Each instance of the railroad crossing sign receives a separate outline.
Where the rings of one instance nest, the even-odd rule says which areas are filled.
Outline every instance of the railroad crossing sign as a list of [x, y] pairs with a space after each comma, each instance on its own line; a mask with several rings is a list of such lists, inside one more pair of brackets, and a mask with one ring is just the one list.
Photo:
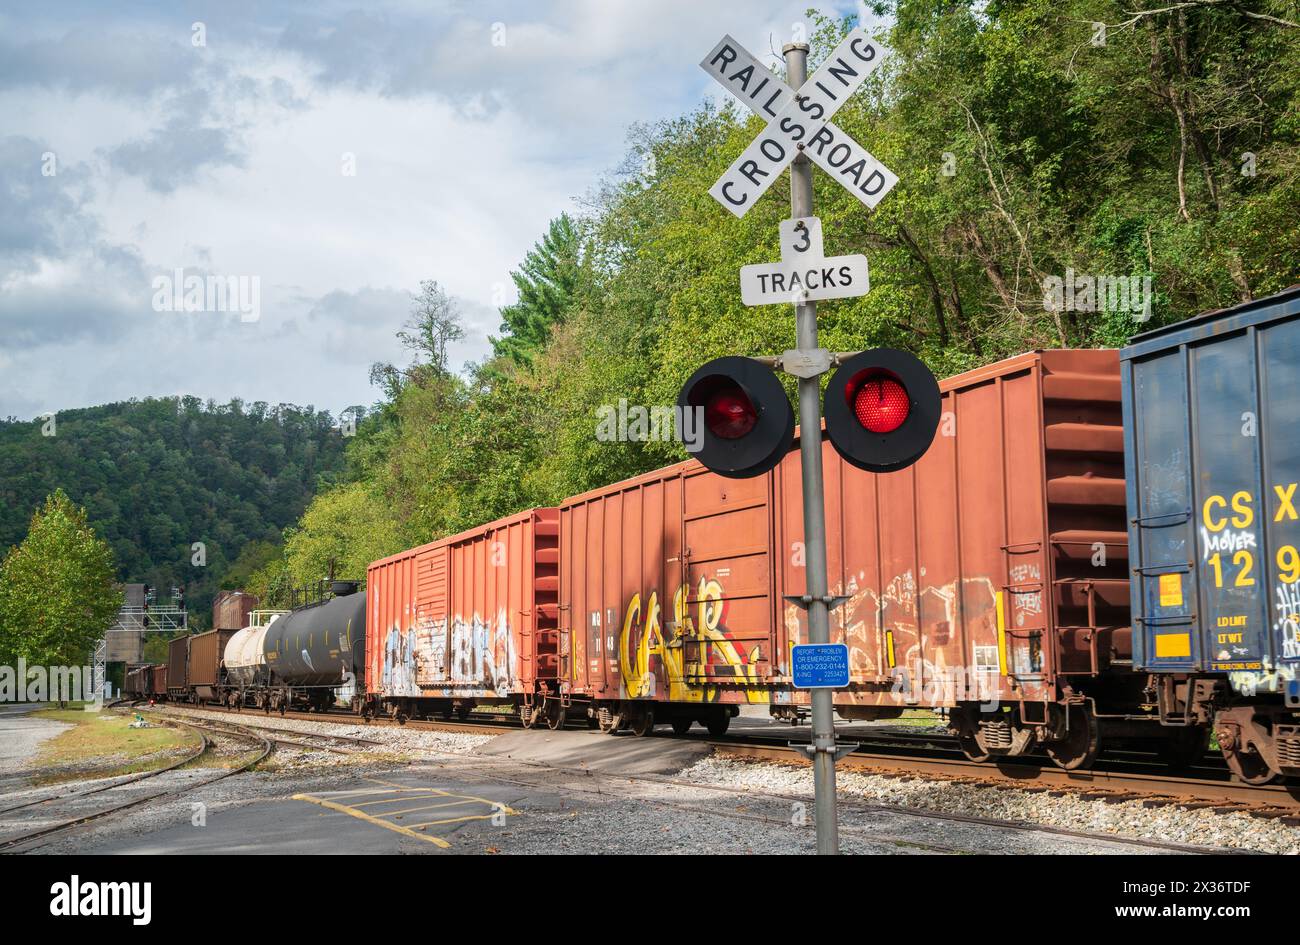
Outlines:
[[740, 271], [741, 294], [744, 304], [752, 306], [789, 302], [797, 305], [807, 301], [862, 296], [869, 290], [868, 260], [863, 254], [824, 258], [821, 220], [811, 216], [780, 221], [782, 262], [743, 266]]
[[804, 153], [871, 209], [897, 184], [897, 177], [866, 150], [829, 120], [881, 61], [885, 52], [862, 27], [855, 28], [796, 93], [727, 34], [699, 65], [769, 123], [709, 191], [714, 198], [737, 217], [743, 216], [798, 153]]

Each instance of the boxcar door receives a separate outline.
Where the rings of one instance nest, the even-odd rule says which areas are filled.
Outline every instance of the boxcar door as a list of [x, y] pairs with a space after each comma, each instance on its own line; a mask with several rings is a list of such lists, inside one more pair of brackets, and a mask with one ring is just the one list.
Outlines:
[[736, 481], [701, 471], [687, 476], [684, 485], [684, 555], [686, 620], [683, 660], [686, 684], [691, 687], [703, 687], [706, 701], [768, 701], [757, 687], [770, 675], [773, 653], [769, 503], [771, 476]]

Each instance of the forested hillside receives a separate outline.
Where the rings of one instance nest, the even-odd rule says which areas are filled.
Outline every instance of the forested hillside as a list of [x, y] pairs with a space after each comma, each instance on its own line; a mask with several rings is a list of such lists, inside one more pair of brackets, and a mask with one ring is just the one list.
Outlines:
[[0, 421], [0, 549], [22, 541], [34, 510], [58, 487], [87, 511], [89, 525], [112, 546], [119, 580], [154, 584], [164, 596], [172, 585], [184, 586], [195, 626], [207, 627], [212, 596], [222, 583], [240, 584], [251, 570], [276, 554], [282, 530], [302, 514], [320, 482], [343, 468], [344, 441], [328, 413], [284, 405], [203, 402], [192, 397], [142, 400], [60, 412], [52, 423]]
[[[828, 254], [866, 252], [871, 264], [871, 294], [821, 306], [822, 344], [835, 351], [886, 344], [914, 351], [944, 375], [1035, 347], [1117, 345], [1138, 330], [1273, 292], [1300, 280], [1300, 31], [1294, 4], [1271, 0], [1163, 4], [1038, 0], [980, 3], [903, 0], [877, 7], [891, 25], [882, 38], [894, 53], [835, 120], [900, 176], [900, 183], [872, 213], [817, 169], [814, 186]], [[783, 177], [742, 221], [716, 206], [706, 191], [762, 126], [739, 106], [703, 104], [688, 115], [633, 131], [625, 167], [591, 189], [574, 218], [559, 219], [516, 273], [521, 302], [505, 310], [496, 356], [457, 375], [440, 358], [436, 339], [456, 330], [452, 306], [421, 306], [410, 330], [411, 366], [376, 366], [387, 400], [349, 447], [348, 481], [321, 494], [287, 536], [284, 558], [259, 571], [257, 584], [317, 578], [333, 555], [355, 576], [376, 556], [684, 457], [674, 442], [603, 442], [595, 436], [598, 409], [609, 404], [672, 405], [681, 382], [705, 359], [719, 355], [781, 352], [794, 336], [791, 307], [745, 308], [736, 289], [739, 266], [778, 258], [777, 222], [788, 215], [788, 179]], [[1151, 280], [1151, 311], [1078, 310], [1045, 304], [1046, 287], [1072, 273]], [[812, 42], [814, 66], [852, 23], [822, 19]]]

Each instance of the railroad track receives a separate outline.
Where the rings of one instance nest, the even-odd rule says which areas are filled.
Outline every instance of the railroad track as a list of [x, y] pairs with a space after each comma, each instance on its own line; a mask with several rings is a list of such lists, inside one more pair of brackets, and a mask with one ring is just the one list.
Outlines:
[[[1099, 765], [1092, 769], [1069, 771], [1028, 758], [996, 763], [976, 762], [935, 751], [882, 752], [862, 746], [837, 763], [841, 769], [897, 777], [935, 777], [1000, 788], [1011, 787], [1025, 791], [1069, 793], [1089, 799], [1114, 803], [1137, 800], [1148, 806], [1177, 806], [1189, 809], [1206, 808], [1225, 813], [1237, 811], [1278, 820], [1290, 826], [1300, 825], [1300, 788], [1293, 785], [1250, 786], [1226, 779], [1126, 770], [1123, 766]], [[737, 757], [786, 764], [807, 764], [805, 754], [797, 748], [786, 745], [756, 744], [733, 740], [711, 740], [717, 751]]]
[[207, 752], [210, 747], [206, 738], [200, 734], [200, 742], [198, 748], [188, 755], [168, 765], [127, 777], [110, 784], [87, 790], [54, 795], [36, 799], [4, 808], [0, 808], [0, 815], [20, 810], [44, 805], [59, 800], [71, 800], [105, 792], [162, 775], [192, 762]]
[[[738, 821], [758, 822], [785, 828], [791, 827], [790, 815], [770, 816], [743, 809], [719, 808], [670, 799], [661, 789], [668, 788], [770, 802], [811, 805], [810, 796], [715, 784], [653, 774], [633, 774], [510, 757], [507, 763], [539, 773], [541, 780], [501, 773], [499, 769], [506, 759], [487, 759], [461, 753], [432, 752], [445, 755], [458, 770], [473, 770], [476, 778], [536, 790], [557, 790], [562, 786], [563, 792], [608, 798], [612, 795], [635, 797], [663, 807]], [[1010, 833], [1033, 833], [1144, 849], [1203, 855], [1212, 854], [1259, 855], [1254, 850], [1208, 847], [1106, 833], [1082, 831], [1050, 825], [858, 801], [841, 797], [836, 804], [842, 814], [889, 814], [996, 829]], [[969, 854], [969, 848], [892, 834], [885, 831], [840, 823], [841, 835], [879, 843], [891, 843], [935, 853]], [[649, 796], [628, 793], [627, 785], [644, 785], [659, 788]], [[720, 750], [732, 743], [715, 743]], [[558, 785], [557, 779], [569, 779]]]
[[[40, 845], [39, 841], [155, 801], [181, 795], [251, 769], [269, 756], [274, 749], [274, 742], [256, 733], [253, 729], [240, 726], [241, 731], [222, 731], [222, 735], [247, 739], [255, 744], [250, 758], [233, 767], [213, 775], [92, 811], [79, 813], [39, 828], [0, 838], [0, 853], [28, 852]], [[187, 720], [171, 719], [170, 723], [191, 727], [201, 739], [201, 749], [179, 762], [111, 785], [66, 795], [61, 795], [9, 808], [5, 812], [39, 806], [60, 800], [75, 801], [87, 796], [105, 793], [163, 775], [198, 759], [214, 748], [214, 743], [202, 729], [206, 727]], [[14, 825], [0, 823], [0, 828]]]
[[330, 722], [381, 727], [396, 727], [414, 730], [439, 731], [496, 735], [506, 731], [523, 730], [513, 716], [502, 716], [501, 720], [455, 720], [411, 719], [403, 723], [387, 718], [378, 718], [367, 720], [358, 713], [340, 711], [310, 712], [293, 710], [282, 713], [262, 713], [246, 709], [242, 711], [218, 704], [192, 705], [185, 703], [166, 703], [158, 707], [174, 705], [178, 708], [221, 713], [258, 719], [289, 718], [315, 722]]
[[[246, 726], [235, 726], [235, 730], [211, 722], [187, 719], [182, 723], [207, 731], [219, 734], [238, 735], [241, 729], [259, 733], [275, 744], [342, 754], [353, 754], [360, 750], [385, 745], [381, 741], [348, 735], [315, 733], [251, 723]], [[343, 745], [362, 746], [357, 748], [339, 747]], [[174, 714], [169, 714], [170, 718], [179, 718]], [[286, 735], [296, 736], [289, 739]]]
[[[859, 748], [839, 763], [843, 769], [896, 777], [926, 776], [1001, 788], [1011, 787], [1034, 792], [1060, 792], [1113, 803], [1138, 799], [1150, 807], [1169, 806], [1249, 814], [1278, 820], [1290, 826], [1300, 825], [1300, 785], [1250, 786], [1233, 781], [1221, 759], [1210, 754], [1190, 772], [1170, 773], [1154, 761], [1154, 755], [1131, 750], [1105, 755], [1092, 769], [1069, 771], [1056, 767], [1049, 759], [1032, 755], [1000, 762], [972, 762], [960, 753], [955, 737], [941, 732], [910, 732], [886, 728], [859, 741]], [[791, 764], [807, 764], [803, 752], [789, 746], [785, 728], [770, 732], [735, 732], [717, 739], [701, 733], [692, 737], [708, 742], [715, 750], [754, 760]], [[493, 734], [522, 729], [511, 717], [493, 722], [415, 719], [402, 723], [389, 719], [364, 720], [358, 714], [290, 712], [285, 715], [311, 721], [403, 727], [408, 729]], [[226, 707], [208, 706], [206, 710], [235, 713]], [[680, 738], [665, 732], [655, 737]]]

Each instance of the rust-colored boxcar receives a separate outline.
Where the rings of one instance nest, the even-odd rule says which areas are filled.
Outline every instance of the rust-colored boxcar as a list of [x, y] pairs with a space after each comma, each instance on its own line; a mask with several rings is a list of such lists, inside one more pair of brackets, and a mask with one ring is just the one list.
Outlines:
[[168, 645], [168, 655], [166, 681], [168, 695], [173, 698], [187, 698], [189, 693], [187, 668], [190, 636], [185, 636], [171, 640]]
[[[715, 730], [725, 729], [732, 702], [768, 702], [773, 650], [771, 475], [745, 480], [724, 479], [689, 461], [567, 499], [560, 507], [560, 677], [567, 698], [593, 701], [602, 729], [615, 729], [625, 721], [643, 732], [656, 720], [643, 700], [672, 703], [674, 708], [660, 707], [658, 721], [704, 721]], [[713, 593], [719, 576], [727, 582], [725, 602]], [[719, 675], [727, 676], [723, 685], [709, 685]]]
[[467, 708], [475, 702], [512, 702], [521, 705], [529, 722], [546, 694], [557, 694], [557, 510], [542, 507], [521, 513], [372, 563], [367, 572], [366, 684], [369, 695], [392, 714]]
[[[1096, 739], [1093, 718], [1134, 704], [1133, 676], [1123, 671], [1130, 655], [1119, 377], [1116, 351], [1033, 352], [945, 380], [940, 428], [928, 453], [910, 469], [877, 476], [849, 466], [824, 442], [830, 593], [846, 598], [832, 615], [832, 638], [849, 644], [853, 684], [834, 694], [840, 713], [852, 717], [890, 716], [909, 706], [950, 707], [972, 755], [1022, 751], [1035, 741], [1054, 743], [1061, 757], [1096, 749], [1062, 740]], [[805, 639], [805, 612], [787, 599], [805, 593], [800, 461], [797, 447], [768, 475], [747, 480], [726, 480], [691, 461], [575, 497], [561, 504], [560, 629], [561, 680], [571, 697], [594, 699], [604, 725], [624, 721], [643, 727], [647, 700], [663, 703], [656, 721], [726, 727], [714, 704], [770, 703], [781, 713], [809, 699], [790, 685], [788, 648]]]
[[[1109, 717], [1118, 725], [1140, 702], [1141, 678], [1132, 674], [1118, 356], [1112, 349], [1032, 352], [942, 381], [942, 419], [932, 447], [916, 465], [897, 474], [869, 475], [838, 461], [827, 463], [827, 511], [831, 592], [847, 598], [831, 622], [835, 638], [849, 644], [855, 686], [836, 695], [842, 715], [870, 717], [872, 707], [947, 706], [970, 754], [1018, 753], [1041, 741], [1060, 763], [1086, 763], [1097, 752], [1097, 718]], [[781, 507], [777, 539], [782, 550], [781, 596], [805, 593], [804, 569], [793, 558], [803, 533], [797, 456], [790, 456], [774, 473]], [[782, 652], [803, 639], [803, 611], [783, 605]]]
[[147, 695], [153, 698], [165, 698], [167, 694], [167, 683], [168, 667], [164, 664], [158, 664], [150, 667]]
[[150, 667], [146, 665], [128, 667], [125, 672], [123, 686], [123, 695], [128, 697], [146, 695], [148, 690], [149, 675]]
[[222, 590], [214, 597], [212, 630], [241, 630], [249, 625], [251, 612], [257, 609], [259, 602], [257, 597], [242, 591], [234, 591]]
[[226, 644], [237, 631], [233, 630], [214, 630], [189, 636], [188, 676], [187, 681], [191, 696], [198, 702], [219, 700], [218, 687], [223, 683], [221, 663]]

